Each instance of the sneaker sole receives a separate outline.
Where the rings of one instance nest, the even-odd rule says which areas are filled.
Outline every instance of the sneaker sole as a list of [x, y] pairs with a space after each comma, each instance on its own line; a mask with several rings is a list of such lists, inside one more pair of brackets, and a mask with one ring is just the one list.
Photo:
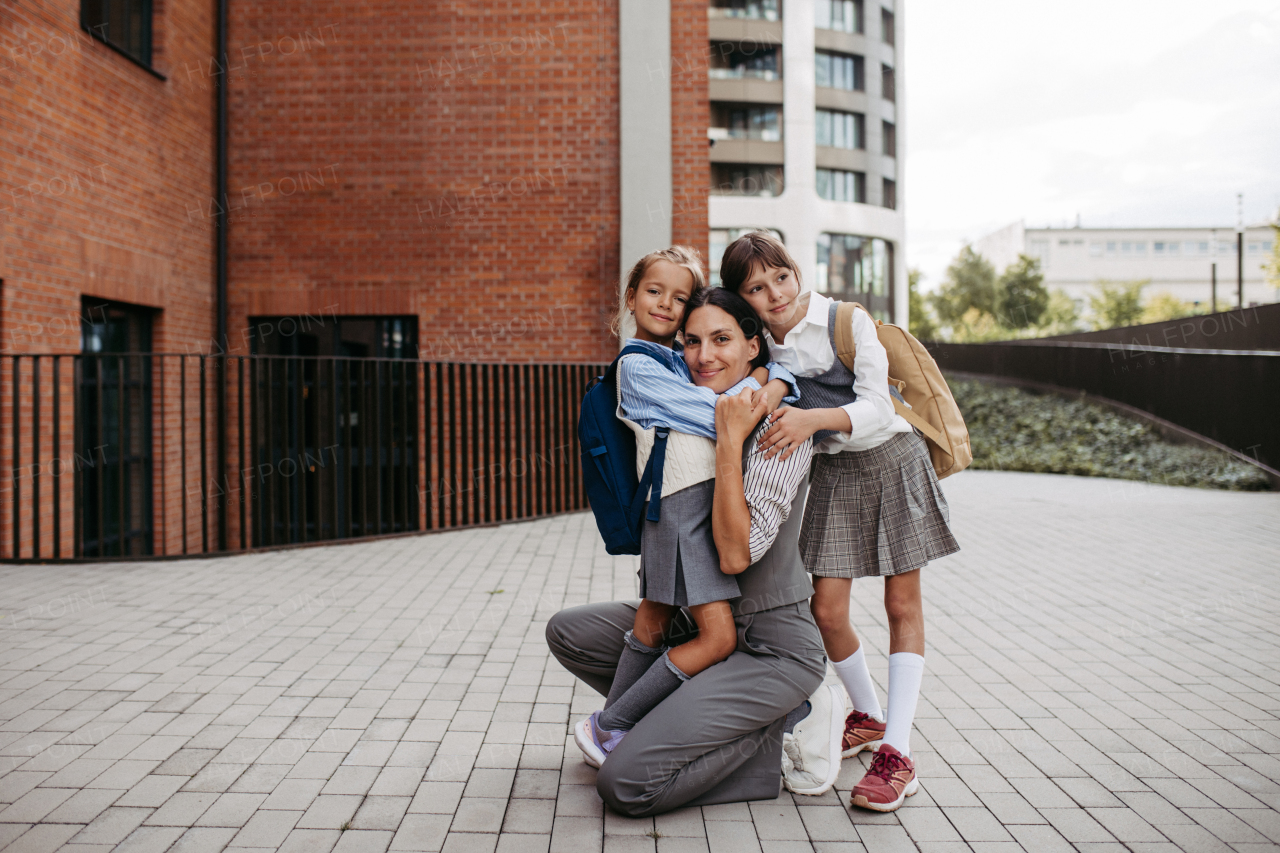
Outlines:
[[851, 800], [851, 804], [858, 807], [879, 812], [891, 812], [897, 810], [903, 803], [906, 797], [914, 795], [918, 790], [918, 777], [912, 779], [904, 789], [902, 794], [894, 801], [887, 803], [872, 803], [862, 796], [854, 796]]
[[841, 758], [848, 758], [856, 756], [861, 752], [868, 749], [874, 752], [882, 745], [883, 740], [875, 740], [873, 741], [868, 741], [858, 746], [846, 750], [841, 753]]
[[589, 729], [591, 721], [589, 716], [574, 727], [574, 741], [583, 754], [585, 763], [599, 770], [605, 758], [604, 754], [595, 744]]
[[832, 753], [829, 757], [829, 776], [821, 786], [810, 788], [799, 788], [785, 785], [789, 791], [796, 794], [808, 796], [820, 796], [830, 790], [834, 785], [838, 777], [841, 765], [840, 756], [840, 745], [842, 740], [846, 715], [843, 712], [844, 704], [835, 686], [829, 686], [833, 694], [831, 730], [829, 735], [832, 746]]

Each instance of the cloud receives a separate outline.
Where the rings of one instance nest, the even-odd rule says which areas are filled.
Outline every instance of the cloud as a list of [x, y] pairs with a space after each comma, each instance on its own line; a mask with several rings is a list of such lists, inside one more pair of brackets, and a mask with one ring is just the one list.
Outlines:
[[1220, 2], [1211, 9], [1188, 2], [1078, 3], [1064, 8], [1001, 0], [967, 5], [915, 0], [907, 5], [907, 129], [906, 196], [908, 263], [925, 271], [927, 287], [936, 286], [947, 263], [963, 243], [1021, 218], [1031, 225], [1070, 225], [1078, 214], [1086, 225], [1233, 225], [1236, 192], [1245, 192], [1247, 221], [1272, 217], [1280, 198], [1280, 11], [1274, 2]]

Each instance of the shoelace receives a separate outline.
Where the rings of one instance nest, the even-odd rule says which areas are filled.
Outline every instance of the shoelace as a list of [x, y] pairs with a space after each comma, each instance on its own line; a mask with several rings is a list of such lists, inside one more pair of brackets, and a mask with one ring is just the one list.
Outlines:
[[891, 783], [892, 775], [900, 769], [905, 769], [906, 763], [898, 756], [882, 751], [876, 751], [867, 774], [883, 779], [887, 783]]
[[786, 754], [790, 759], [793, 765], [794, 770], [799, 771], [803, 771], [804, 767], [803, 759], [798, 740], [793, 737], [788, 739], [784, 739], [784, 750]]
[[873, 719], [870, 715], [854, 710], [847, 720], [846, 725], [861, 725]]

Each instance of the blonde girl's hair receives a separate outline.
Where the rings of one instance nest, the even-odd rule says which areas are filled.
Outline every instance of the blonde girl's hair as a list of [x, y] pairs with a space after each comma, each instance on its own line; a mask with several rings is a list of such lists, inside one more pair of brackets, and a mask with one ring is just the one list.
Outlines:
[[706, 279], [699, 252], [692, 247], [676, 245], [666, 249], [651, 252], [640, 259], [632, 267], [625, 279], [625, 286], [621, 293], [618, 310], [611, 325], [611, 330], [615, 336], [621, 336], [622, 325], [628, 313], [627, 299], [630, 294], [635, 292], [652, 264], [662, 259], [683, 268], [691, 274], [693, 282], [691, 297], [706, 287]]
[[720, 267], [721, 285], [736, 294], [757, 266], [790, 269], [800, 284], [800, 274], [797, 264], [779, 239], [767, 231], [759, 230], [744, 234], [726, 248]]

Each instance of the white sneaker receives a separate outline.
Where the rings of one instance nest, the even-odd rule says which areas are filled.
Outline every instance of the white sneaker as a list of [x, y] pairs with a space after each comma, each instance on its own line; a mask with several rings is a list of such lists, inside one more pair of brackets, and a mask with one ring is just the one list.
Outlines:
[[841, 769], [841, 741], [844, 723], [844, 703], [840, 687], [823, 683], [809, 699], [812, 707], [810, 714], [796, 725], [793, 732], [783, 734], [783, 764], [784, 783], [787, 789], [796, 794], [818, 796], [832, 788]]

